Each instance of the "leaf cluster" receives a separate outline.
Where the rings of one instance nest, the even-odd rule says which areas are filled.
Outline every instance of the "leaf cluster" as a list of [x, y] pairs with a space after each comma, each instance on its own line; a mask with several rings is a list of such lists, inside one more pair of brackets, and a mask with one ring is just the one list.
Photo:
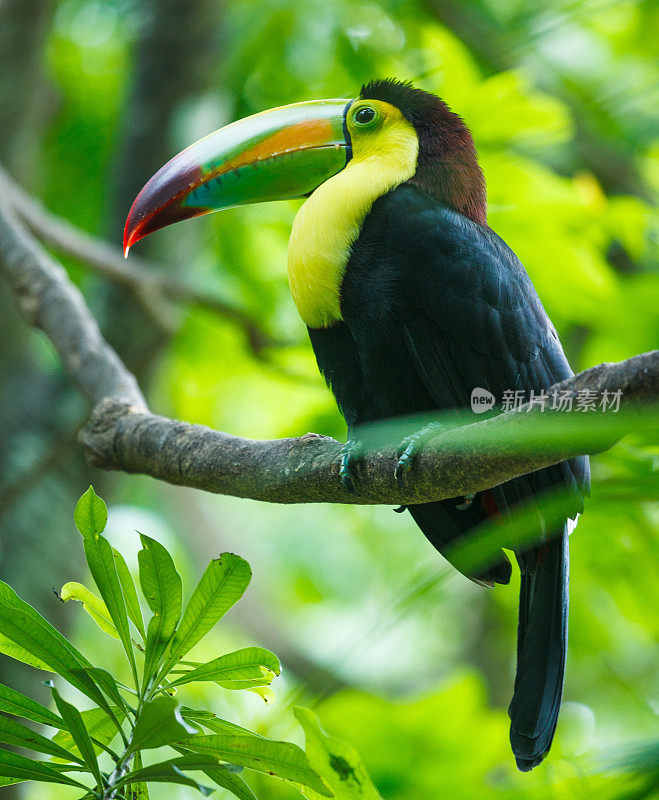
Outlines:
[[[348, 745], [326, 737], [310, 710], [299, 708], [295, 713], [307, 736], [307, 752], [291, 742], [270, 740], [207, 711], [183, 705], [178, 698], [178, 688], [197, 682], [211, 682], [225, 690], [249, 690], [267, 698], [273, 679], [281, 673], [276, 655], [258, 646], [232, 651], [203, 663], [185, 658], [244, 594], [252, 575], [248, 562], [229, 552], [211, 561], [184, 606], [182, 580], [168, 550], [155, 539], [140, 533], [139, 588], [150, 613], [145, 621], [137, 586], [123, 557], [102, 534], [107, 524], [107, 507], [91, 486], [75, 506], [74, 522], [82, 538], [86, 560], [98, 594], [79, 582], [66, 582], [58, 596], [62, 601], [77, 600], [105, 634], [121, 642], [133, 684], [124, 683], [104, 668], [93, 663], [6, 584], [0, 581], [0, 653], [55, 674], [85, 697], [88, 707], [83, 710], [64, 698], [52, 680], [44, 681], [51, 691], [56, 712], [9, 687], [0, 684], [0, 742], [51, 757], [47, 762], [0, 747], [0, 786], [28, 780], [79, 787], [82, 798], [148, 800], [150, 782], [186, 785], [207, 796], [220, 786], [241, 800], [256, 800], [256, 796], [241, 774], [247, 769], [287, 781], [310, 800], [322, 797], [378, 799], [378, 795], [356, 753]], [[56, 730], [50, 739], [16, 718]], [[163, 760], [152, 760], [149, 752], [167, 746], [172, 752]]]

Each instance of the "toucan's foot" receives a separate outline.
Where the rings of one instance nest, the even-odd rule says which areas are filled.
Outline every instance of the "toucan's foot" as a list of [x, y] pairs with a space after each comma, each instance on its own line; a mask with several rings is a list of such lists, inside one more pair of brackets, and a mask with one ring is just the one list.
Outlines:
[[394, 472], [396, 483], [401, 484], [405, 475], [410, 471], [415, 457], [425, 444], [444, 430], [447, 425], [440, 423], [430, 423], [404, 439], [403, 439], [398, 448], [398, 461]]
[[341, 481], [345, 489], [353, 495], [357, 495], [354, 479], [354, 475], [357, 463], [363, 458], [362, 445], [362, 441], [350, 437], [342, 448], [339, 475]]

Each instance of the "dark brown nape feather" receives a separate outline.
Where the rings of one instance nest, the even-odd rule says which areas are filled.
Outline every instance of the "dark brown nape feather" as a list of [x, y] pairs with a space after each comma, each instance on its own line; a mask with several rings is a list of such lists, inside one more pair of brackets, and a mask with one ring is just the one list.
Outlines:
[[362, 87], [360, 98], [379, 100], [394, 105], [415, 128], [419, 141], [419, 151], [416, 174], [408, 181], [436, 197], [441, 202], [481, 225], [486, 225], [486, 195], [484, 177], [478, 162], [472, 135], [461, 117], [452, 111], [444, 101], [434, 95], [413, 87], [411, 83], [389, 79], [370, 82]]

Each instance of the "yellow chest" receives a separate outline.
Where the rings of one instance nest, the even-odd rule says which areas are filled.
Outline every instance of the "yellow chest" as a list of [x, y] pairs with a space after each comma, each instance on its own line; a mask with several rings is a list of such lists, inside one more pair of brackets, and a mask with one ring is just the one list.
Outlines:
[[415, 136], [400, 158], [376, 154], [349, 162], [346, 168], [319, 186], [299, 210], [294, 222], [288, 249], [288, 270], [290, 289], [300, 316], [307, 325], [313, 328], [328, 327], [341, 319], [341, 307], [340, 288], [352, 247], [359, 235], [363, 221], [376, 199], [412, 176], [416, 168], [417, 141]]

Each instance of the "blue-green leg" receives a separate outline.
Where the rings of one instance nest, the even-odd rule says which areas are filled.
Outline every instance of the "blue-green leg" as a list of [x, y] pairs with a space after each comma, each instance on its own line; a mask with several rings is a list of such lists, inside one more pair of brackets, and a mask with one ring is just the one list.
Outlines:
[[446, 423], [430, 423], [409, 436], [405, 437], [401, 442], [398, 449], [398, 461], [395, 470], [395, 478], [397, 483], [401, 484], [404, 477], [411, 469], [414, 459], [418, 453], [428, 441], [447, 429]]

